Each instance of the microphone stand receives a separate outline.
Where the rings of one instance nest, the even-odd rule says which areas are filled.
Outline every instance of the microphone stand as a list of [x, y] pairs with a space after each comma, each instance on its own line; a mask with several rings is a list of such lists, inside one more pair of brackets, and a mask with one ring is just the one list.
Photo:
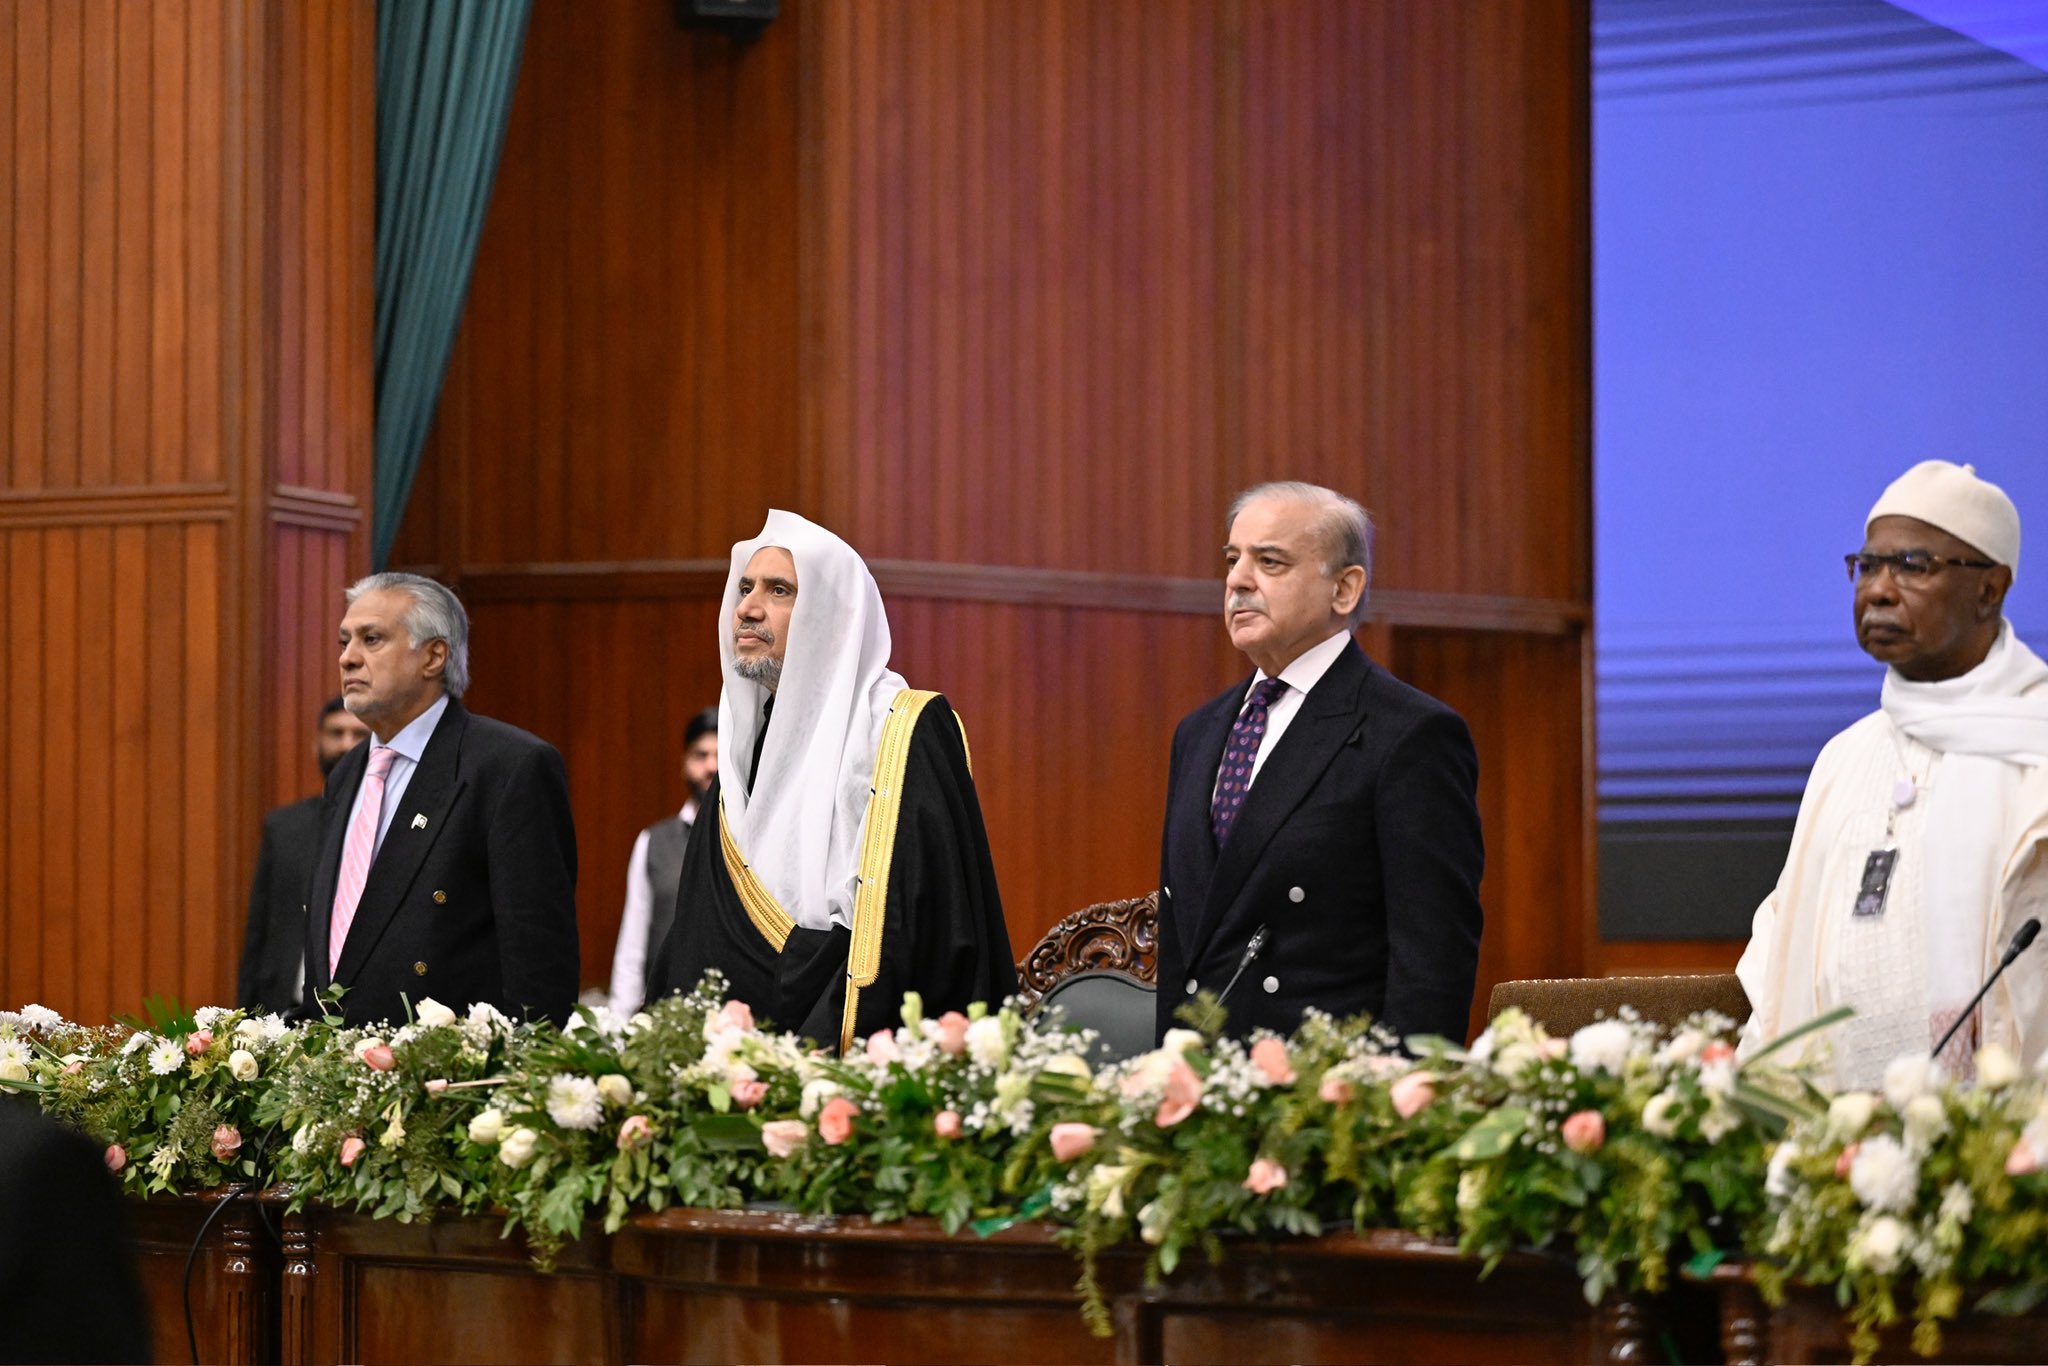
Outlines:
[[1985, 981], [1932, 1050], [1930, 1056], [1937, 1059], [1964, 1022], [1972, 1017], [1978, 1005], [2011, 964], [2033, 943], [2042, 928], [2038, 918], [2029, 918], [2015, 933], [1996, 968]]

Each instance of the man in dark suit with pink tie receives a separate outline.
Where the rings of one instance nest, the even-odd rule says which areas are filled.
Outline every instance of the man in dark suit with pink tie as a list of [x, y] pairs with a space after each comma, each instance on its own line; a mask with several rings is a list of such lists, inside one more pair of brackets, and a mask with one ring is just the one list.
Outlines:
[[336, 767], [327, 784], [322, 842], [307, 906], [308, 1000], [332, 982], [346, 987], [340, 1013], [349, 1024], [405, 1019], [405, 1004], [430, 997], [459, 1011], [485, 1001], [512, 1016], [566, 1020], [579, 986], [579, 951], [574, 902], [576, 854], [565, 767], [557, 749], [524, 731], [465, 710], [459, 699], [468, 682], [468, 621], [456, 595], [432, 580], [409, 574], [378, 574], [352, 585], [340, 631], [342, 697], [373, 733]]
[[1432, 1033], [1463, 1040], [1473, 992], [1482, 922], [1478, 890], [1484, 859], [1476, 797], [1477, 757], [1465, 722], [1446, 705], [1392, 677], [1358, 648], [1350, 632], [1363, 615], [1370, 574], [1372, 522], [1359, 504], [1327, 488], [1292, 482], [1260, 485], [1239, 496], [1230, 511], [1225, 549], [1225, 627], [1256, 671], [1182, 720], [1174, 735], [1163, 843], [1157, 1030], [1163, 1035], [1178, 1008], [1204, 989], [1221, 996], [1233, 1036], [1261, 1027], [1290, 1032], [1310, 1006], [1341, 1016], [1367, 1012], [1399, 1034]]

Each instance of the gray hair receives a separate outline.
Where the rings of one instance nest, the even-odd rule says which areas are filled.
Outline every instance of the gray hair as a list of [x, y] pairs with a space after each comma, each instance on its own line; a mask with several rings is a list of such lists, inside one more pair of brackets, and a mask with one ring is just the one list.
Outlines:
[[352, 606], [365, 594], [386, 591], [405, 591], [413, 601], [400, 619], [415, 649], [437, 640], [446, 641], [449, 651], [442, 681], [447, 695], [459, 699], [466, 691], [469, 680], [468, 642], [469, 628], [467, 614], [456, 594], [444, 585], [423, 576], [401, 572], [381, 572], [361, 578], [345, 590], [345, 601]]
[[1354, 627], [1366, 616], [1372, 572], [1372, 556], [1375, 526], [1367, 509], [1350, 497], [1326, 487], [1302, 481], [1286, 480], [1261, 483], [1239, 493], [1230, 505], [1225, 524], [1225, 538], [1241, 513], [1253, 502], [1270, 498], [1307, 503], [1320, 513], [1314, 532], [1321, 551], [1321, 571], [1326, 578], [1333, 578], [1354, 564], [1365, 570], [1367, 585], [1347, 620]]

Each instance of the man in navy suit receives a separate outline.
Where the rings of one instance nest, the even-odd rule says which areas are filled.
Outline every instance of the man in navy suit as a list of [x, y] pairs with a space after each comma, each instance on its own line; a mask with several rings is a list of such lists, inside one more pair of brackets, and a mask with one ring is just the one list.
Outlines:
[[510, 1015], [566, 1021], [579, 985], [579, 948], [575, 917], [576, 849], [564, 764], [556, 748], [521, 730], [466, 711], [459, 700], [468, 683], [467, 616], [453, 592], [417, 575], [386, 573], [353, 584], [340, 630], [342, 695], [347, 706], [373, 733], [331, 773], [307, 916], [307, 979], [309, 999], [334, 981], [346, 987], [340, 1013], [350, 1025], [405, 1018], [405, 1004], [430, 997], [459, 1011], [485, 1001]]
[[1478, 890], [1483, 868], [1475, 751], [1464, 720], [1442, 703], [1393, 678], [1364, 655], [1350, 635], [1365, 609], [1373, 525], [1357, 502], [1317, 485], [1286, 482], [1260, 485], [1237, 497], [1228, 517], [1224, 613], [1232, 643], [1255, 665], [1254, 673], [1182, 720], [1173, 741], [1162, 856], [1158, 1029], [1163, 1036], [1177, 1008], [1204, 988], [1221, 996], [1233, 1036], [1261, 1027], [1288, 1033], [1310, 1006], [1342, 1017], [1366, 1011], [1402, 1036], [1427, 1032], [1463, 1040], [1473, 994], [1482, 921]]

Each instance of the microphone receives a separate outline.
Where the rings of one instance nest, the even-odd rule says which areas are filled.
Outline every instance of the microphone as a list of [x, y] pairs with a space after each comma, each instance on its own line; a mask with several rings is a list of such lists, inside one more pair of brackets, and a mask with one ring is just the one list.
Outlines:
[[2039, 918], [2029, 918], [2016, 931], [1997, 966], [1932, 1050], [1931, 1056], [1937, 1058], [1966, 1020], [1971, 1018], [1978, 1004], [2007, 969], [2034, 941], [2042, 928]]
[[1219, 1006], [1225, 1001], [1243, 973], [1261, 952], [1268, 937], [1268, 927], [1262, 924], [1250, 938], [1232, 976], [1216, 999]]

